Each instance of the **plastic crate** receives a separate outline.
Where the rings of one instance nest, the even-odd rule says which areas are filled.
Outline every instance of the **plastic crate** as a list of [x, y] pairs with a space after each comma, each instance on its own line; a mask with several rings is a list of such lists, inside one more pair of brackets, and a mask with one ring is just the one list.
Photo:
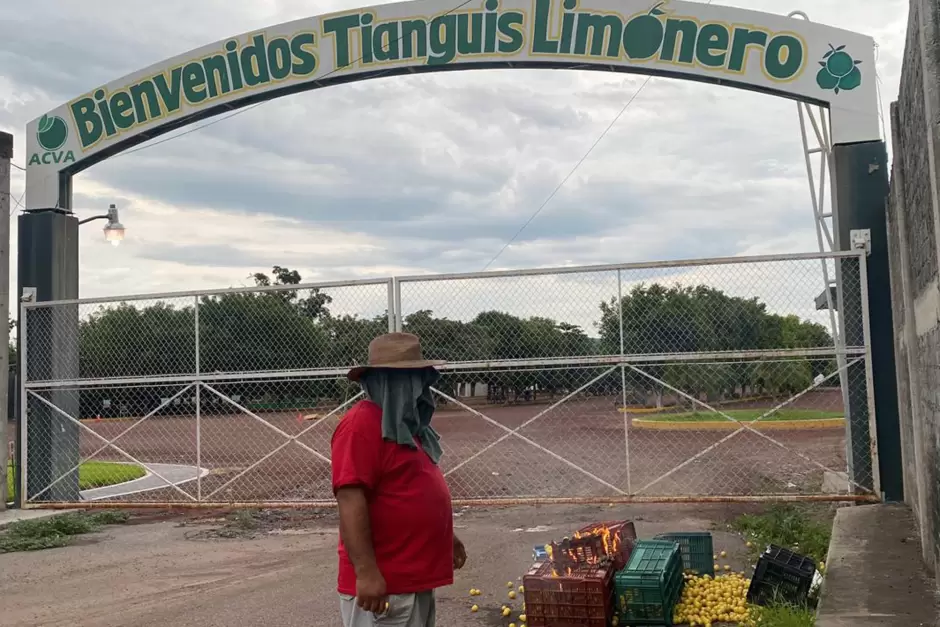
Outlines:
[[658, 535], [656, 539], [675, 542], [679, 544], [684, 570], [689, 573], [700, 576], [708, 575], [714, 577], [714, 552], [712, 535], [707, 532], [678, 532]]
[[629, 560], [637, 539], [635, 527], [633, 521], [616, 521], [597, 523], [583, 527], [576, 532], [580, 534], [591, 534], [602, 528], [609, 529], [612, 543], [616, 549], [606, 556], [613, 561], [615, 572], [625, 567]]
[[760, 556], [746, 597], [751, 604], [766, 605], [773, 603], [787, 603], [797, 605], [806, 605], [816, 570], [816, 564], [814, 560], [775, 545], [770, 545]]
[[613, 616], [612, 593], [613, 568], [610, 564], [600, 565], [585, 565], [558, 573], [550, 562], [540, 564], [535, 564], [523, 578], [526, 624], [530, 627], [608, 627]]
[[615, 603], [620, 625], [673, 625], [672, 618], [684, 584], [682, 561], [679, 543], [659, 540], [646, 541], [637, 541], [627, 567], [617, 573], [614, 579]]

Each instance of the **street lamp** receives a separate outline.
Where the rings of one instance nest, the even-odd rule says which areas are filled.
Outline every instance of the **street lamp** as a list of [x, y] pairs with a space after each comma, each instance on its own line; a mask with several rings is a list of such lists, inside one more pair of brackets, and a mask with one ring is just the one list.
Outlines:
[[[34, 301], [71, 301], [42, 310], [45, 315], [18, 317], [17, 354], [39, 355], [38, 359], [30, 361], [30, 376], [40, 380], [73, 380], [79, 378], [79, 305], [75, 303], [79, 296], [79, 225], [100, 219], [107, 221], [104, 231], [105, 238], [115, 246], [123, 239], [124, 231], [115, 205], [110, 205], [107, 213], [80, 220], [66, 207], [26, 209], [18, 218], [18, 265], [17, 294], [22, 296], [30, 289]], [[77, 468], [80, 458], [78, 425], [62, 416], [78, 416], [80, 408], [80, 396], [69, 390], [51, 391], [47, 400], [52, 405], [30, 405], [29, 429], [17, 429], [17, 458], [22, 459], [24, 449], [43, 452], [29, 459], [29, 472], [24, 477], [20, 465], [16, 467], [16, 484], [26, 488], [18, 491], [18, 505], [22, 505], [24, 494], [36, 495], [39, 501], [76, 501], [80, 499], [80, 486], [77, 472], [70, 472], [50, 485], [49, 480], [69, 468]], [[21, 415], [29, 400], [24, 397], [17, 400], [17, 415]], [[54, 346], [54, 359], [48, 352]]]
[[124, 239], [125, 227], [119, 222], [118, 210], [114, 204], [110, 204], [107, 214], [95, 216], [79, 221], [79, 226], [95, 220], [104, 219], [108, 221], [103, 230], [106, 240], [110, 242], [113, 246], [118, 246], [120, 242]]

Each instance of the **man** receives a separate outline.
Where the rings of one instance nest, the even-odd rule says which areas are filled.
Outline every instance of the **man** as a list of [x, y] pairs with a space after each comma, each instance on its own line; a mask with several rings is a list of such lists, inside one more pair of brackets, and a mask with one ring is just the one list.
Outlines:
[[442, 453], [438, 435], [429, 424], [435, 408], [431, 388], [440, 376], [435, 367], [444, 363], [424, 360], [418, 337], [405, 333], [389, 333], [370, 342], [368, 365], [351, 369], [347, 378], [360, 384], [367, 398], [349, 409], [334, 433], [332, 443], [332, 481], [339, 508], [340, 526], [338, 589], [344, 627], [387, 625], [406, 627], [435, 627], [435, 589], [453, 584], [454, 569], [462, 568], [467, 557], [462, 542], [454, 535], [450, 492], [438, 464]]

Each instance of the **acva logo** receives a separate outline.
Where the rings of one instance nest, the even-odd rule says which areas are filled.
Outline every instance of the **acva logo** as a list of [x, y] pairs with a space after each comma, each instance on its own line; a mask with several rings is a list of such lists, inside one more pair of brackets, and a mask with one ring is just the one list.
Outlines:
[[75, 158], [72, 150], [64, 151], [60, 150], [68, 140], [69, 131], [67, 123], [61, 117], [44, 115], [39, 121], [36, 136], [37, 142], [44, 152], [40, 153], [34, 153], [29, 157], [28, 165], [48, 165], [74, 162]]

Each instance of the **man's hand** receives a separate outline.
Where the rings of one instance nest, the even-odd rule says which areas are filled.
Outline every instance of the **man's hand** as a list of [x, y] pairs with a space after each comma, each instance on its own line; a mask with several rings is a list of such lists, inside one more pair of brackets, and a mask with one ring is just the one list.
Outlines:
[[378, 568], [369, 568], [356, 573], [356, 596], [358, 606], [364, 610], [377, 615], [384, 614], [388, 608], [388, 596], [386, 592], [386, 582]]
[[454, 559], [453, 564], [454, 568], [458, 570], [463, 567], [467, 559], [466, 551], [464, 545], [455, 534], [453, 537], [453, 547]]

